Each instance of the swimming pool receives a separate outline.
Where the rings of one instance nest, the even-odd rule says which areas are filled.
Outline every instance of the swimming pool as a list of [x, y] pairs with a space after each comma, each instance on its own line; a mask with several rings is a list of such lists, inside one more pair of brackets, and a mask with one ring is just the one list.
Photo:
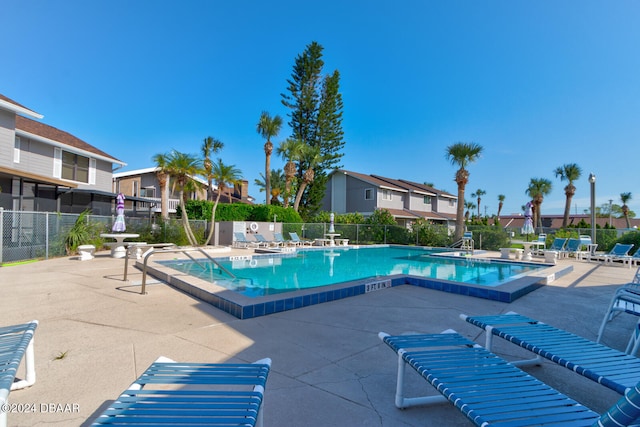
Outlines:
[[[190, 295], [240, 319], [247, 319], [328, 302], [402, 285], [415, 286], [450, 293], [509, 303], [571, 271], [572, 266], [555, 266], [536, 263], [517, 262], [471, 257], [444, 249], [428, 249], [417, 247], [378, 245], [374, 247], [322, 248], [303, 248], [294, 253], [238, 255], [214, 258], [223, 268], [207, 266], [200, 260], [194, 263], [187, 259], [168, 259], [171, 255], [157, 254], [147, 268], [148, 274]], [[391, 248], [382, 252], [395, 260], [393, 267], [386, 265], [376, 248]], [[255, 282], [265, 278], [276, 284], [266, 290]], [[272, 277], [273, 271], [288, 272], [288, 276], [279, 273]], [[345, 271], [354, 274], [347, 277]]]
[[496, 287], [529, 272], [538, 270], [543, 266], [534, 264], [494, 262], [481, 259], [441, 256], [447, 254], [441, 249], [428, 249], [416, 247], [392, 246], [355, 248], [306, 249], [288, 254], [275, 254], [217, 259], [219, 266], [207, 260], [177, 260], [160, 262], [166, 266], [249, 297], [258, 297], [321, 287], [346, 282], [398, 275], [410, 275], [426, 278], [446, 280], [466, 284]]

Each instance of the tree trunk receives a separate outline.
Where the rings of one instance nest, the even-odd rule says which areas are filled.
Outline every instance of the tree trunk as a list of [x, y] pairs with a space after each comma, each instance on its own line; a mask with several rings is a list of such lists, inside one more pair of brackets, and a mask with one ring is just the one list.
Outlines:
[[456, 224], [454, 237], [454, 241], [461, 240], [464, 233], [465, 224], [464, 226], [464, 198], [465, 188], [468, 181], [468, 173], [464, 168], [460, 168], [457, 172], [455, 181], [456, 181], [458, 188], [458, 195], [456, 217]]
[[283, 196], [283, 203], [285, 208], [289, 206], [289, 200], [292, 182], [296, 172], [296, 167], [294, 162], [290, 161], [285, 165], [285, 175], [286, 179], [285, 184], [285, 193]]
[[621, 208], [624, 217], [625, 217], [627, 228], [631, 228], [631, 226], [629, 216], [629, 209], [627, 205], [625, 203]]
[[265, 162], [265, 194], [266, 204], [268, 205], [272, 204], [270, 198], [271, 194], [270, 159], [273, 149], [273, 145], [268, 139], [264, 146], [265, 156], [266, 157]]
[[211, 222], [210, 230], [205, 243], [204, 244], [205, 246], [209, 245], [210, 242], [214, 234], [215, 224], [215, 216], [220, 197], [220, 191], [217, 191], [217, 196], [212, 209]]
[[562, 228], [566, 228], [569, 223], [570, 210], [572, 198], [575, 193], [575, 186], [570, 184], [565, 187], [565, 197], [566, 195], [564, 214]]
[[[193, 246], [197, 246], [197, 241], [191, 229], [188, 218], [184, 202], [180, 203], [182, 216], [182, 220], [185, 233], [189, 242]], [[181, 188], [179, 195], [181, 201], [183, 199], [184, 191]]]

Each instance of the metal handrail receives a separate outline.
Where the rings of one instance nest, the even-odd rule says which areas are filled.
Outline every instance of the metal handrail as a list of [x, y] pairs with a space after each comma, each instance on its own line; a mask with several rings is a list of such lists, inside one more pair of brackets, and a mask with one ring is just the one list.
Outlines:
[[[220, 264], [215, 259], [202, 248], [178, 248], [176, 249], [171, 249], [163, 250], [163, 253], [183, 253], [192, 260], [200, 265], [196, 259], [191, 256], [188, 252], [198, 251], [204, 255], [212, 262], [217, 265], [219, 269], [229, 275], [232, 279], [236, 279], [236, 276], [227, 269]], [[152, 247], [143, 254], [143, 271], [141, 289], [141, 294], [146, 294], [146, 281], [148, 265], [148, 260], [150, 256], [154, 254], [154, 248]]]
[[126, 246], [125, 261], [124, 268], [123, 281], [127, 281], [128, 269], [128, 262], [129, 258], [133, 256], [134, 252], [134, 248], [136, 250], [144, 248], [159, 248], [176, 247], [175, 243], [159, 243], [155, 244], [130, 244]]

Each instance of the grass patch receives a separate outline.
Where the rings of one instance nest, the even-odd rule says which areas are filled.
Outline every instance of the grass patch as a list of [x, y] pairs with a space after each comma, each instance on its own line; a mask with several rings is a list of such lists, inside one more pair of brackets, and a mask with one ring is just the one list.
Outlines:
[[4, 263], [0, 264], [1, 267], [7, 267], [20, 265], [33, 263], [38, 261], [37, 259], [33, 259], [31, 260], [27, 260], [12, 262]]

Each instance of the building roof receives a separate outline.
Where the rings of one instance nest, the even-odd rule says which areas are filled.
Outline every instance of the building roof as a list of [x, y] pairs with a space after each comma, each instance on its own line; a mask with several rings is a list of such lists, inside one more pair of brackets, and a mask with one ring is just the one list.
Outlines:
[[127, 165], [125, 163], [69, 133], [37, 121], [18, 115], [16, 117], [16, 133], [42, 140], [53, 145], [60, 145], [70, 147], [101, 159], [122, 165]]
[[[149, 168], [144, 168], [135, 170], [118, 172], [113, 174], [114, 179], [143, 175], [148, 174], [155, 174], [159, 171], [159, 167], [151, 167]], [[204, 179], [198, 176], [190, 176], [190, 178], [198, 182], [203, 185], [208, 186], [208, 182]], [[214, 183], [212, 183], [212, 188], [217, 190], [217, 185]]]
[[399, 179], [400, 183], [421, 189], [426, 192], [431, 192], [441, 197], [449, 198], [453, 198], [457, 199], [457, 196], [452, 194], [445, 191], [439, 190], [433, 187], [423, 184], [410, 181], [409, 180]]
[[0, 93], [0, 108], [12, 111], [17, 114], [21, 114], [30, 116], [35, 118], [42, 119], [43, 117], [42, 115], [28, 108], [5, 96]]
[[427, 185], [414, 182], [402, 179], [395, 179], [373, 174], [369, 175], [341, 169], [333, 172], [334, 173], [343, 173], [346, 175], [352, 176], [362, 181], [367, 182], [378, 187], [401, 192], [411, 192], [426, 195], [457, 199], [457, 196], [451, 194]]
[[352, 176], [362, 181], [367, 182], [378, 187], [403, 192], [407, 192], [408, 190], [402, 187], [393, 184], [387, 181], [383, 180], [376, 176], [363, 174], [351, 171], [343, 170], [337, 170], [333, 173], [344, 173], [345, 175]]
[[420, 194], [432, 196], [436, 196], [436, 193], [432, 191], [427, 191], [426, 189], [413, 185], [408, 184], [400, 180], [393, 179], [376, 175], [370, 175], [382, 181], [387, 182], [399, 188], [401, 188], [408, 192], [412, 192]]

